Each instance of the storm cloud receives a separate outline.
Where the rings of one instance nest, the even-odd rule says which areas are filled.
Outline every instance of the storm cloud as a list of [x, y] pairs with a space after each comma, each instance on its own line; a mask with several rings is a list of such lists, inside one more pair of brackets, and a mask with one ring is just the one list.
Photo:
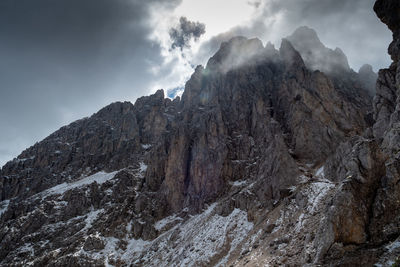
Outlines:
[[[172, 1], [78, 0], [1, 0], [0, 5], [0, 120], [1, 127], [0, 140], [0, 166], [36, 141], [40, 140], [61, 126], [81, 117], [90, 115], [105, 105], [118, 100], [134, 100], [138, 97], [150, 93], [151, 87], [150, 81], [157, 79], [150, 70], [153, 65], [162, 64], [163, 58], [160, 54], [160, 46], [147, 38], [151, 31], [148, 20], [150, 10], [156, 8], [173, 9], [180, 1]], [[161, 71], [156, 75], [166, 74]]]
[[186, 17], [182, 17], [179, 19], [179, 23], [178, 27], [170, 29], [169, 34], [172, 41], [171, 47], [172, 49], [179, 48], [182, 50], [185, 47], [190, 48], [190, 42], [192, 39], [196, 41], [202, 35], [205, 33], [205, 24], [199, 22], [195, 22], [189, 21]]

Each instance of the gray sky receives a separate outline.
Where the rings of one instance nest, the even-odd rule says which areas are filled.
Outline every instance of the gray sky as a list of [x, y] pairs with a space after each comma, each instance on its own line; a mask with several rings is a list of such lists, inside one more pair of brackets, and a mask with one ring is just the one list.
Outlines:
[[[390, 65], [386, 50], [392, 36], [386, 27], [379, 22], [372, 10], [374, 0], [205, 0], [52, 0], [0, 0], [0, 120], [0, 166], [17, 155], [24, 149], [45, 137], [62, 126], [75, 120], [92, 114], [102, 107], [114, 101], [127, 100], [134, 102], [137, 97], [150, 94], [159, 88], [170, 89], [182, 86], [193, 70], [193, 65], [202, 64], [218, 49], [220, 42], [238, 34], [250, 37], [258, 37], [264, 42], [271, 41], [279, 47], [281, 38], [290, 35], [297, 27], [305, 25], [315, 29], [323, 43], [331, 48], [340, 47], [348, 55], [350, 66], [356, 70], [364, 63], [370, 63], [375, 70]], [[172, 49], [171, 28], [178, 29], [189, 29], [193, 32], [179, 32], [187, 44]], [[186, 24], [192, 27], [182, 27], [181, 17], [187, 18]], [[204, 24], [205, 32], [192, 28]]]

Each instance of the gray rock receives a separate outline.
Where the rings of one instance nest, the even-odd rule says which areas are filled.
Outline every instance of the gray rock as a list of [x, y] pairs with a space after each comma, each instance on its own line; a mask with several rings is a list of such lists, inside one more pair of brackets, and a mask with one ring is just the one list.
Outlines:
[[[104, 108], [89, 118], [82, 119], [62, 128], [25, 151], [16, 159], [6, 164], [0, 172], [0, 200], [10, 201], [8, 208], [0, 218], [0, 265], [8, 265], [17, 261], [24, 265], [31, 261], [38, 265], [71, 266], [101, 266], [104, 261], [79, 254], [82, 247], [88, 255], [110, 245], [107, 240], [119, 240], [114, 244], [120, 253], [129, 247], [129, 240], [136, 239], [153, 243], [155, 249], [160, 235], [169, 235], [170, 249], [180, 246], [179, 223], [190, 220], [191, 216], [204, 211], [213, 202], [220, 202], [214, 213], [227, 218], [239, 209], [247, 212], [247, 220], [265, 224], [266, 217], [259, 211], [270, 211], [297, 201], [306, 206], [306, 195], [299, 199], [291, 190], [300, 184], [301, 166], [318, 166], [330, 158], [327, 165], [327, 175], [332, 181], [344, 183], [348, 173], [354, 178], [334, 197], [333, 204], [342, 209], [329, 211], [330, 227], [326, 232], [322, 227], [319, 237], [321, 247], [319, 255], [324, 256], [333, 242], [366, 243], [367, 217], [365, 213], [372, 205], [372, 192], [379, 180], [375, 169], [380, 171], [383, 160], [377, 142], [367, 139], [348, 139], [357, 134], [361, 135], [369, 125], [365, 115], [371, 110], [371, 99], [361, 85], [354, 86], [347, 76], [340, 77], [310, 69], [309, 63], [289, 40], [284, 39], [278, 52], [272, 45], [263, 46], [260, 40], [237, 37], [222, 44], [220, 49], [209, 61], [205, 69], [199, 65], [187, 83], [181, 99], [165, 100], [163, 91], [138, 99], [135, 104], [116, 102]], [[43, 191], [57, 185], [60, 187], [74, 185], [83, 178], [100, 171], [117, 173], [111, 180], [78, 185], [61, 193], [50, 194]], [[396, 132], [387, 137], [385, 152], [396, 148]], [[167, 223], [169, 229], [156, 228], [156, 223], [170, 216], [183, 216]], [[291, 245], [290, 236], [279, 238], [274, 247]], [[138, 259], [136, 263], [146, 265], [146, 260], [138, 251], [132, 258]], [[271, 234], [281, 226], [271, 222], [265, 231]], [[121, 259], [107, 255], [113, 265], [124, 265]], [[342, 62], [346, 58], [336, 49], [335, 54]], [[230, 236], [222, 246], [229, 252]], [[394, 175], [388, 177], [387, 184], [394, 184]], [[217, 255], [208, 264], [217, 263]], [[230, 225], [229, 229], [245, 226]], [[285, 227], [294, 227], [293, 221]], [[216, 237], [212, 237], [215, 243], [220, 242]], [[354, 145], [358, 149], [350, 153]]]

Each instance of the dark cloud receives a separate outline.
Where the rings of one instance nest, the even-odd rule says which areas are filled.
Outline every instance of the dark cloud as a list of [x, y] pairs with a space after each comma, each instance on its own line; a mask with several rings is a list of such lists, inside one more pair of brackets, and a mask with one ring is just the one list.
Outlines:
[[194, 22], [190, 21], [185, 17], [181, 17], [179, 21], [179, 25], [177, 27], [173, 28], [170, 29], [169, 34], [172, 41], [171, 49], [180, 48], [181, 50], [185, 47], [190, 47], [190, 43], [191, 39], [198, 40], [199, 37], [205, 33], [205, 24], [198, 22]]
[[0, 122], [2, 130], [0, 134], [0, 166], [28, 146], [40, 140], [61, 126], [76, 119], [89, 115], [110, 102], [120, 100], [134, 100], [138, 97], [150, 93], [150, 82], [157, 78], [148, 70], [155, 65], [161, 65], [163, 58], [160, 53], [160, 47], [148, 39], [151, 30], [149, 24], [149, 12], [155, 8], [173, 9], [180, 1], [102, 0], [1, 0], [0, 5]]

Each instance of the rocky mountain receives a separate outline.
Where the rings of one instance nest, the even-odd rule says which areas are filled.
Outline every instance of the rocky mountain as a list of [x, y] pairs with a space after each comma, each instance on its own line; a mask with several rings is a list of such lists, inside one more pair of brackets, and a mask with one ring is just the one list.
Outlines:
[[350, 72], [351, 70], [346, 56], [343, 51], [339, 48], [332, 49], [328, 48], [322, 43], [317, 35], [316, 31], [305, 26], [304, 26], [297, 29], [292, 35], [287, 38], [294, 46], [297, 51], [301, 54], [308, 68], [312, 70], [319, 70], [326, 73], [333, 74], [340, 74], [344, 72]]
[[313, 30], [303, 27], [283, 41], [278, 51], [270, 43], [264, 47], [260, 40], [236, 37], [222, 44], [219, 50], [204, 67], [198, 66], [186, 85], [182, 98], [166, 99], [162, 90], [131, 103], [113, 103], [92, 116], [63, 127], [42, 141], [27, 149], [0, 170], [0, 266], [305, 266], [374, 266], [391, 266], [400, 252], [399, 165], [398, 147], [399, 133], [397, 66], [399, 57], [399, 5], [396, 1], [378, 0], [374, 8], [379, 17], [394, 33], [394, 40], [389, 49], [393, 62], [390, 68], [380, 71], [374, 100], [370, 86], [373, 81], [373, 69], [365, 66], [357, 73], [350, 69], [345, 55], [339, 49], [331, 50], [322, 44]]
[[350, 68], [347, 57], [340, 48], [336, 48], [333, 50], [325, 46], [319, 39], [315, 30], [309, 28], [304, 26], [297, 29], [292, 35], [287, 38], [293, 45], [296, 50], [300, 53], [307, 67], [311, 70], [319, 70], [327, 74], [338, 83], [347, 83], [346, 88], [360, 88], [367, 89], [371, 97], [375, 96], [376, 91], [375, 89], [378, 76], [373, 70], [371, 65], [367, 64], [363, 65], [357, 73]]

